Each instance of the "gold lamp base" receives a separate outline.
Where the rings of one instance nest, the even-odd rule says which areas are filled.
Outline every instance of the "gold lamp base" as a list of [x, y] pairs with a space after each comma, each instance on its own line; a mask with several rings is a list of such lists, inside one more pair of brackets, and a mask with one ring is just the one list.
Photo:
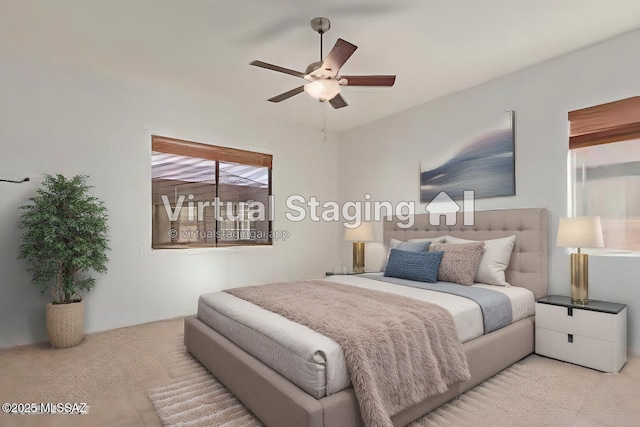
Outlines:
[[589, 301], [588, 298], [588, 254], [578, 253], [571, 253], [571, 302], [575, 304], [587, 305]]
[[360, 273], [364, 273], [365, 257], [364, 242], [353, 242], [353, 272], [357, 274]]

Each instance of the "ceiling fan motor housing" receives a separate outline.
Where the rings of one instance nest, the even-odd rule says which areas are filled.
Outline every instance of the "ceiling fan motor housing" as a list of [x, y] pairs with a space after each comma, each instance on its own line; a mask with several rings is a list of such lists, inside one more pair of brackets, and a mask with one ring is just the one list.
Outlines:
[[312, 29], [320, 34], [322, 34], [326, 32], [330, 29], [330, 22], [328, 18], [324, 17], [317, 17], [310, 20]]
[[305, 71], [305, 74], [308, 75], [312, 73], [314, 71], [318, 69], [322, 66], [322, 61], [317, 61], [308, 65]]

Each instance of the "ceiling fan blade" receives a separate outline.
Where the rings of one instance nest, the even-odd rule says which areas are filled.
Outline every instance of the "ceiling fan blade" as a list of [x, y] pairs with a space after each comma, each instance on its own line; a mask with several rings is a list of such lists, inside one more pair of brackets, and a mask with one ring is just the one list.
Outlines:
[[321, 69], [329, 72], [332, 77], [336, 76], [340, 69], [355, 51], [358, 47], [344, 40], [339, 38], [332, 49], [324, 60]]
[[292, 75], [297, 77], [304, 78], [305, 74], [301, 72], [289, 69], [275, 65], [256, 60], [250, 63], [251, 65], [271, 70], [288, 74]]
[[298, 94], [304, 92], [304, 86], [301, 86], [273, 97], [269, 99], [268, 100], [268, 101], [276, 103], [280, 102]]
[[340, 76], [340, 79], [346, 79], [347, 81], [346, 86], [384, 86], [389, 87], [394, 85], [396, 77], [395, 75], [371, 75], [369, 76]]
[[347, 102], [342, 97], [340, 93], [333, 98], [329, 101], [330, 105], [335, 109], [343, 108], [344, 107], [348, 106]]

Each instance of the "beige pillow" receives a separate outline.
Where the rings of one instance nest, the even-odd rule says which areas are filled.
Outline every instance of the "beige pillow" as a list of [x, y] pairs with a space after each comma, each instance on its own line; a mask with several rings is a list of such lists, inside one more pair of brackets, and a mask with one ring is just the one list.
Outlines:
[[433, 251], [443, 251], [444, 253], [440, 265], [438, 273], [438, 280], [468, 285], [472, 285], [481, 260], [484, 242], [473, 242], [460, 244], [446, 243], [437, 243], [433, 244]]
[[[507, 236], [509, 237], [488, 240], [484, 240], [485, 245], [483, 250], [482, 257], [478, 270], [475, 277], [475, 282], [508, 287], [510, 286], [505, 277], [505, 271], [509, 264], [516, 237], [514, 236]], [[456, 243], [456, 244], [473, 242], [475, 241], [448, 236], [447, 237], [446, 243]]]

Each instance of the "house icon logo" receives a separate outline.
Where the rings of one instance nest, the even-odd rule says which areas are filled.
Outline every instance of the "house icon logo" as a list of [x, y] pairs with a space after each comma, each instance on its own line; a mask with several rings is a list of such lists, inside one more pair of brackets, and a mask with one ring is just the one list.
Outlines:
[[451, 198], [445, 191], [441, 191], [425, 206], [425, 210], [429, 215], [429, 224], [432, 226], [440, 226], [442, 217], [444, 217], [446, 227], [456, 225], [457, 221], [458, 212], [463, 211], [463, 225], [467, 226], [474, 225], [475, 215], [475, 208], [474, 191], [463, 191], [463, 203], [462, 207]]

